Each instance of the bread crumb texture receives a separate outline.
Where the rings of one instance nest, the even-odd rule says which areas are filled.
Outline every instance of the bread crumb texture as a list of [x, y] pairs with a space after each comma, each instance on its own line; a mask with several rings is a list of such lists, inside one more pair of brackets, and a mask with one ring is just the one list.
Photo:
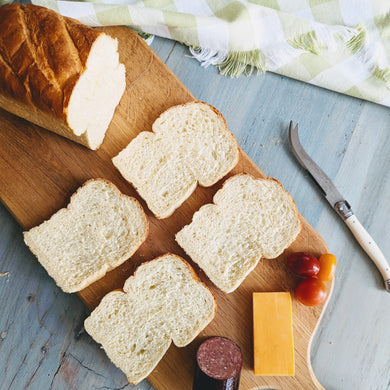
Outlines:
[[99, 305], [85, 321], [85, 330], [102, 346], [109, 357], [127, 376], [130, 382], [136, 384], [146, 377], [155, 367], [164, 355], [173, 340], [176, 346], [182, 347], [190, 343], [207, 324], [213, 319], [216, 309], [215, 299], [210, 291], [199, 281], [191, 267], [182, 259], [176, 255], [166, 254], [144, 264], [139, 267], [134, 275], [127, 280], [122, 291], [114, 291], [106, 295]]
[[112, 161], [126, 180], [133, 184], [152, 212], [159, 218], [165, 218], [171, 215], [194, 191], [198, 181], [201, 186], [207, 187], [214, 184], [230, 171], [238, 161], [239, 150], [235, 139], [228, 129], [222, 115], [214, 108], [205, 103], [199, 102], [194, 102], [172, 107], [163, 113], [153, 124], [153, 132], [142, 132], [123, 150]]
[[246, 174], [239, 174], [228, 179], [214, 197], [214, 204], [208, 204], [203, 206], [194, 214], [192, 222], [177, 233], [176, 239], [179, 244], [186, 252], [206, 273], [212, 282], [222, 290], [226, 292], [233, 292], [254, 268], [262, 257], [270, 259], [277, 257], [294, 241], [301, 229], [298, 212], [295, 203], [292, 198], [275, 179], [255, 179], [251, 176]]
[[108, 271], [118, 266], [131, 256], [146, 238], [148, 231], [148, 223], [145, 213], [137, 200], [124, 195], [111, 183], [104, 180], [98, 179], [88, 181], [74, 193], [67, 208], [61, 209], [48, 220], [24, 233], [25, 242], [57, 284], [66, 292], [73, 292], [81, 290], [100, 278]]

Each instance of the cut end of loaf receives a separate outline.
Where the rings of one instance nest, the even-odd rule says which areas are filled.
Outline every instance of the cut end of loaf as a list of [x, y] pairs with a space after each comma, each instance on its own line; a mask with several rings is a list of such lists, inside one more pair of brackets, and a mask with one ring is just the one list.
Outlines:
[[144, 264], [137, 269], [134, 275], [127, 280], [124, 286], [124, 292], [111, 292], [104, 297], [99, 305], [85, 321], [85, 329], [96, 341], [100, 343], [111, 360], [117, 366], [127, 375], [129, 382], [136, 384], [149, 375], [167, 351], [172, 341], [179, 347], [187, 345], [208, 325], [215, 315], [216, 307], [216, 301], [212, 294], [198, 279], [191, 267], [182, 259], [176, 255], [166, 254]]
[[125, 69], [124, 65], [119, 63], [118, 44], [117, 40], [110, 37], [103, 33], [94, 41], [86, 64], [86, 68], [75, 86], [69, 101], [67, 118], [69, 126], [78, 137], [84, 134], [91, 149], [97, 149], [103, 141], [107, 129], [112, 119], [115, 110], [124, 92], [126, 84], [125, 75]]
[[93, 149], [98, 148], [102, 142], [115, 110], [125, 89], [125, 66], [119, 63], [118, 42], [104, 33], [82, 24], [73, 19], [64, 17], [52, 10], [31, 4], [9, 4], [0, 7], [0, 90], [0, 107], [35, 124]]
[[145, 201], [152, 212], [159, 218], [165, 218], [169, 216], [192, 194], [198, 184], [207, 187], [213, 185], [230, 171], [238, 163], [239, 151], [238, 146], [234, 137], [230, 132], [222, 115], [214, 108], [205, 103], [199, 102], [193, 102], [172, 107], [163, 113], [153, 124], [153, 132], [142, 132], [117, 156], [113, 158], [113, 162], [124, 178], [134, 186]]
[[136, 199], [124, 195], [111, 183], [105, 180], [98, 179], [88, 181], [73, 194], [69, 205], [55, 213], [50, 219], [24, 233], [25, 242], [57, 284], [65, 292], [71, 293], [81, 290], [102, 277], [110, 270], [117, 267], [130, 257], [146, 239], [149, 230], [147, 218], [142, 208]]
[[233, 292], [254, 268], [262, 257], [272, 259], [280, 255], [295, 239], [301, 230], [301, 226], [297, 209], [292, 197], [284, 190], [280, 183], [273, 179], [255, 179], [249, 175], [241, 174], [232, 177], [225, 182], [222, 188], [214, 195], [214, 204], [209, 204], [202, 207], [194, 214], [192, 222], [177, 233], [176, 240], [191, 258], [195, 262], [202, 268], [213, 283], [222, 290], [226, 292]]

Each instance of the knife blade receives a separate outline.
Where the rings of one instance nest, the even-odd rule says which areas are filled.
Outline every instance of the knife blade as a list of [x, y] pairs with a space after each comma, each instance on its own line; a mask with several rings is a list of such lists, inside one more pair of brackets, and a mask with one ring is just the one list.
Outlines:
[[307, 171], [318, 186], [331, 206], [343, 220], [351, 231], [354, 236], [376, 266], [384, 279], [386, 292], [390, 292], [390, 267], [383, 254], [378, 246], [373, 239], [359, 221], [355, 215], [349, 203], [342, 195], [327, 175], [323, 171], [310, 157], [303, 148], [300, 142], [298, 134], [298, 123], [294, 128], [291, 120], [289, 128], [289, 140], [290, 146], [294, 155], [302, 167]]

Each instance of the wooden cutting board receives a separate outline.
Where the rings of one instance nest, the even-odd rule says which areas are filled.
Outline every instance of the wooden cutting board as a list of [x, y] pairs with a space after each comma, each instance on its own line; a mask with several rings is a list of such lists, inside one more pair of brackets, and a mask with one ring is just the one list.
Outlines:
[[[261, 260], [256, 268], [235, 292], [228, 294], [222, 293], [210, 283], [205, 275], [184, 253], [175, 241], [174, 236], [182, 227], [190, 222], [193, 214], [201, 205], [211, 202], [214, 194], [221, 186], [223, 180], [208, 189], [198, 187], [194, 194], [169, 218], [159, 221], [148, 211], [144, 202], [140, 200], [146, 211], [150, 221], [150, 233], [147, 240], [132, 258], [78, 294], [90, 309], [95, 307], [106, 293], [122, 286], [138, 265], [167, 252], [175, 253], [182, 256], [192, 264], [202, 280], [210, 287], [216, 296], [218, 307], [215, 319], [189, 346], [182, 348], [172, 346], [148, 379], [157, 390], [183, 390], [192, 388], [195, 352], [199, 344], [208, 336], [219, 335], [231, 338], [242, 348], [244, 358], [240, 389], [245, 390], [271, 387], [284, 390], [321, 388], [312, 371], [310, 361], [310, 343], [326, 303], [314, 308], [305, 307], [297, 302], [293, 294], [296, 279], [286, 270], [285, 264], [288, 254], [294, 251], [309, 251], [316, 255], [327, 252], [327, 246], [317, 232], [302, 218], [303, 228], [295, 242], [279, 258], [272, 260]], [[127, 79], [127, 88], [111, 124], [102, 147], [97, 151], [91, 151], [86, 148], [31, 124], [0, 109], [0, 199], [24, 229], [29, 229], [47, 219], [60, 208], [66, 206], [72, 193], [88, 179], [101, 177], [112, 181], [122, 192], [140, 199], [137, 193], [121, 176], [110, 160], [141, 131], [150, 130], [153, 122], [164, 110], [174, 105], [195, 100], [193, 96], [144, 42], [133, 31], [120, 27], [105, 28], [106, 32], [118, 38], [121, 61], [126, 65]], [[252, 320], [252, 293], [256, 291], [291, 291], [293, 299], [293, 314], [296, 372], [295, 377], [256, 377], [253, 373]], [[241, 172], [247, 172], [258, 178], [265, 176], [242, 150], [239, 163], [229, 176]], [[333, 285], [327, 285], [330, 296]]]

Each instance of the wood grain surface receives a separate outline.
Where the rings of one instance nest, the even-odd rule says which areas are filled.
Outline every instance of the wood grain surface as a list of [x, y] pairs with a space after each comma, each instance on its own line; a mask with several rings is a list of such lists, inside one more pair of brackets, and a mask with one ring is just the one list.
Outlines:
[[[134, 136], [143, 130], [150, 130], [153, 122], [162, 111], [176, 104], [192, 101], [196, 99], [137, 35], [125, 28], [106, 28], [107, 32], [119, 39], [121, 61], [126, 64], [127, 76], [127, 89], [113, 119], [102, 147], [97, 151], [92, 151], [4, 112], [0, 112], [1, 127], [0, 138], [0, 181], [8, 185], [0, 187], [0, 199], [24, 229], [28, 229], [48, 218], [57, 210], [67, 204], [70, 196], [76, 188], [89, 178], [103, 177], [113, 182], [122, 192], [139, 198], [136, 192], [120, 175], [111, 162], [111, 158], [127, 145]], [[318, 255], [328, 251], [326, 244], [315, 230], [302, 218], [303, 230], [291, 247], [275, 260], [263, 260], [236, 291], [230, 294], [222, 293], [212, 285], [202, 271], [192, 264], [202, 279], [213, 291], [217, 297], [218, 309], [215, 319], [199, 336], [195, 341], [185, 348], [172, 347], [148, 379], [157, 390], [190, 389], [193, 376], [195, 351], [201, 340], [212, 335], [221, 335], [233, 339], [243, 349], [244, 357], [241, 390], [270, 387], [289, 390], [298, 389], [322, 388], [312, 372], [310, 360], [310, 343], [325, 304], [312, 308], [305, 307], [293, 299], [293, 316], [296, 368], [296, 377], [257, 377], [253, 376], [251, 294], [255, 291], [293, 291], [296, 281], [285, 267], [286, 258], [291, 251], [308, 251]], [[211, 202], [213, 196], [221, 185], [222, 181], [210, 188], [197, 188], [193, 195], [169, 219], [157, 220], [146, 208], [145, 203], [141, 201], [150, 219], [150, 233], [146, 242], [130, 260], [78, 294], [89, 308], [94, 308], [106, 293], [116, 288], [121, 288], [124, 282], [140, 263], [167, 252], [177, 253], [190, 261], [174, 240], [174, 234], [191, 221], [192, 215], [201, 205]], [[245, 171], [258, 178], [265, 176], [242, 150], [239, 163], [229, 175]], [[329, 297], [333, 284], [328, 284]]]

